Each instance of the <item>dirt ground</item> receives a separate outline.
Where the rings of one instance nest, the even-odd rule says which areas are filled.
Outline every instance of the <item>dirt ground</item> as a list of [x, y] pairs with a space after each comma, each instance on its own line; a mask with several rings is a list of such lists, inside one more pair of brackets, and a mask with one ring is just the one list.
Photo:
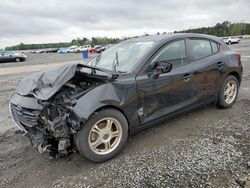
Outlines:
[[250, 187], [250, 41], [243, 41], [239, 44], [231, 45], [236, 51], [241, 51], [244, 71], [242, 83], [237, 101], [232, 108], [223, 110], [212, 105], [186, 114], [139, 133], [130, 138], [123, 152], [112, 160], [99, 164], [92, 163], [83, 159], [77, 154], [73, 154], [65, 159], [49, 159], [48, 154], [40, 154], [30, 146], [29, 140], [20, 133], [11, 121], [8, 109], [8, 101], [19, 81], [26, 75], [32, 72], [51, 67], [68, 62], [83, 62], [81, 54], [31, 54], [25, 63], [10, 63], [0, 64], [0, 160], [0, 187], [233, 187]]

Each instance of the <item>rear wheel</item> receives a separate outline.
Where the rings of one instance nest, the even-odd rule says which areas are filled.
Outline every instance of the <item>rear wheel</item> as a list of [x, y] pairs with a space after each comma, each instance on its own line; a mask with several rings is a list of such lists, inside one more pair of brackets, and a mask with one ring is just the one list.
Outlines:
[[128, 124], [126, 119], [123, 114], [116, 110], [112, 109], [106, 109], [100, 111], [87, 122], [77, 134], [77, 146], [79, 151], [85, 158], [94, 162], [102, 162], [110, 159], [117, 155], [124, 147], [127, 140], [128, 134]]
[[15, 58], [15, 62], [20, 62], [22, 60], [19, 58]]
[[239, 84], [239, 83], [236, 77], [231, 75], [229, 75], [224, 81], [220, 90], [220, 93], [219, 97], [218, 106], [222, 108], [228, 108], [232, 106], [235, 102], [238, 94]]

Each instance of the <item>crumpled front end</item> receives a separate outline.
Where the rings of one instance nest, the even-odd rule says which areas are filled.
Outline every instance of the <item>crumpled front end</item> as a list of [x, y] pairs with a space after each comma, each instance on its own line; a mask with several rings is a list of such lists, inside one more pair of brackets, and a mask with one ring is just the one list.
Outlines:
[[[56, 156], [61, 155], [65, 155], [74, 150], [74, 134], [78, 128], [72, 126], [71, 122], [70, 124], [71, 119], [69, 115], [71, 108], [70, 104], [66, 104], [53, 102], [40, 102], [34, 98], [27, 97], [14, 94], [10, 101], [10, 110], [12, 118], [17, 127], [24, 132], [28, 136], [33, 147], [37, 148], [40, 153], [46, 152], [50, 152], [51, 155]], [[26, 102], [19, 102], [24, 101]]]
[[73, 109], [79, 99], [89, 91], [105, 83], [109, 78], [105, 76], [94, 75], [81, 71], [81, 67], [73, 65], [67, 65], [52, 71], [38, 73], [25, 78], [19, 85], [16, 91], [11, 98], [10, 103], [10, 112], [13, 120], [17, 127], [24, 132], [29, 138], [33, 147], [37, 148], [42, 153], [46, 151], [50, 152], [50, 155], [57, 156], [65, 155], [74, 150], [76, 145], [74, 141], [77, 132], [80, 128], [80, 126], [83, 121], [80, 116], [73, 116], [74, 114]]

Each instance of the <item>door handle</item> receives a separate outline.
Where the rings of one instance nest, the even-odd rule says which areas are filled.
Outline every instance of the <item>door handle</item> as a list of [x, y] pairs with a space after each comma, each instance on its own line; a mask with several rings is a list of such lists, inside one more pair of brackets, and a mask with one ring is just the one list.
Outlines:
[[194, 74], [185, 74], [183, 77], [184, 81], [189, 81], [193, 75]]

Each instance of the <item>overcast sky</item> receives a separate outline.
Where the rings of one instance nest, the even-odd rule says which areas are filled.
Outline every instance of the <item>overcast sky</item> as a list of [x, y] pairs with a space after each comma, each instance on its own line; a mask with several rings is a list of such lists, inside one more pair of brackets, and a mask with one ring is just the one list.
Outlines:
[[71, 41], [70, 39], [96, 36], [119, 37], [141, 35], [145, 33], [154, 34], [158, 32], [172, 32], [175, 30], [179, 30], [204, 26], [212, 26], [219, 22], [227, 20], [234, 22], [250, 22], [250, 0], [171, 0], [173, 1], [165, 0], [99, 0], [7, 0], [1, 0], [0, 7], [0, 48], [21, 43], [41, 43]]

